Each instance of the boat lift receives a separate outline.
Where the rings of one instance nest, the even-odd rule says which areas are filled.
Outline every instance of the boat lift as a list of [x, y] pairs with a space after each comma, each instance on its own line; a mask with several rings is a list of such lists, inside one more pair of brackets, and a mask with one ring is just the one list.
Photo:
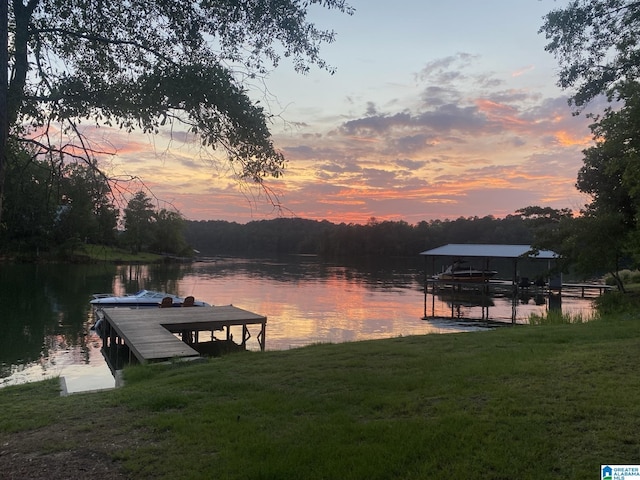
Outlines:
[[[528, 287], [532, 284], [528, 279], [520, 278], [518, 274], [518, 261], [523, 259], [546, 260], [548, 264], [547, 272], [551, 270], [551, 262], [559, 258], [558, 254], [549, 250], [537, 250], [529, 245], [473, 244], [448, 244], [437, 248], [421, 252], [420, 255], [425, 257], [424, 319], [435, 318], [435, 302], [436, 292], [443, 289], [450, 289], [453, 299], [459, 302], [464, 302], [463, 290], [479, 293], [474, 306], [481, 306], [481, 319], [489, 320], [489, 309], [491, 302], [488, 294], [490, 286], [497, 288], [510, 289], [514, 297], [511, 320], [514, 324], [516, 318], [517, 298], [517, 292], [519, 288]], [[464, 278], [458, 279], [441, 275], [436, 272], [436, 259], [448, 260], [450, 265], [462, 260], [472, 259], [483, 263], [482, 267], [476, 271], [481, 272], [485, 271], [489, 272], [489, 262], [493, 259], [506, 259], [512, 262], [512, 280], [491, 280], [492, 275], [479, 275], [475, 278]], [[556, 289], [559, 294], [562, 287], [562, 279], [561, 275], [549, 277], [545, 282], [550, 291]], [[430, 285], [432, 294], [431, 315], [427, 313], [427, 304]], [[459, 317], [460, 313], [452, 302], [451, 318]], [[427, 263], [431, 258], [431, 275], [428, 274]]]

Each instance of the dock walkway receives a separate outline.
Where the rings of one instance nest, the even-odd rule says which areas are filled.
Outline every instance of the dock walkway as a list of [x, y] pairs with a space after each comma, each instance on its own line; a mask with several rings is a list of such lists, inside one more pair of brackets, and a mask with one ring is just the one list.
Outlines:
[[129, 348], [129, 352], [141, 363], [178, 358], [198, 357], [200, 353], [174, 334], [189, 332], [189, 336], [197, 341], [198, 333], [202, 331], [218, 331], [226, 329], [227, 341], [231, 338], [231, 326], [242, 326], [242, 347], [246, 346], [246, 341], [250, 338], [249, 325], [261, 325], [261, 330], [256, 336], [261, 349], [264, 352], [267, 318], [231, 305], [225, 306], [181, 308], [102, 308], [106, 328], [103, 343], [104, 347], [124, 344]]

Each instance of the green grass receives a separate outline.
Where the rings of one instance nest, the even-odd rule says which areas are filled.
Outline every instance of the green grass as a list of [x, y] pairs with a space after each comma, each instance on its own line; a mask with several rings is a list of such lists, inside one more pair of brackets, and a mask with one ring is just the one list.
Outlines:
[[567, 313], [556, 310], [553, 310], [541, 315], [533, 313], [529, 315], [529, 325], [548, 325], [571, 324], [581, 323], [589, 321], [593, 321], [598, 318], [598, 314], [585, 315], [581, 313]]
[[[618, 272], [619, 277], [626, 286], [632, 284], [640, 285], [640, 270], [635, 270], [623, 269]], [[612, 275], [608, 273], [609, 274], [604, 275], [604, 280], [605, 284], [610, 285], [616, 285], [615, 280]]]
[[164, 258], [160, 255], [146, 252], [141, 252], [137, 254], [133, 254], [129, 250], [101, 245], [97, 245], [85, 244], [75, 253], [86, 256], [89, 260], [101, 262], [118, 263], [152, 263], [160, 261]]
[[[107, 451], [131, 478], [318, 479], [419, 479], [430, 478], [513, 479], [597, 478], [602, 463], [624, 464], [640, 462], [640, 435], [636, 421], [640, 416], [640, 320], [623, 314], [583, 323], [518, 326], [487, 332], [421, 336], [333, 345], [315, 345], [289, 351], [233, 354], [201, 364], [175, 364], [131, 367], [125, 373], [126, 387], [113, 391], [58, 398], [55, 381], [0, 389], [0, 447], [24, 436], [22, 448], [34, 452], [82, 449], [88, 433], [93, 449]], [[52, 437], [50, 442], [33, 438]]]
[[25, 252], [9, 251], [5, 252], [5, 259], [18, 259], [26, 262], [47, 260], [86, 263], [104, 262], [111, 263], [154, 263], [166, 260], [165, 256], [147, 252], [141, 252], [137, 254], [133, 254], [130, 250], [103, 245], [85, 244], [79, 244], [73, 251], [35, 252]]

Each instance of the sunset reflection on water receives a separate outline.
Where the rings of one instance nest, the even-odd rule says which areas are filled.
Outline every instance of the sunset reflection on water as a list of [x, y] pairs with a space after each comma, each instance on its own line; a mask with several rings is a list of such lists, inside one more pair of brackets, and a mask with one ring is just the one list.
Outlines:
[[[282, 264], [267, 264], [239, 261], [232, 275], [226, 259], [222, 265], [201, 263], [195, 266], [192, 272], [182, 279], [179, 295], [192, 295], [216, 305], [231, 304], [268, 317], [266, 344], [267, 350], [282, 350], [317, 343], [336, 343], [414, 335], [469, 331], [487, 327], [481, 323], [474, 326], [440, 319], [424, 320], [424, 296], [419, 262], [404, 270], [360, 270], [340, 266], [322, 265], [318, 260], [307, 260], [296, 265]], [[438, 316], [450, 316], [449, 309], [444, 302], [438, 302]], [[247, 344], [250, 349], [259, 349], [254, 339]], [[227, 271], [227, 275], [219, 275], [221, 270]]]
[[[414, 335], [471, 331], [489, 328], [487, 322], [477, 321], [484, 317], [476, 296], [471, 301], [453, 304], [446, 295], [437, 295], [434, 302], [430, 293], [425, 300], [423, 287], [424, 277], [420, 262], [406, 259], [402, 265], [348, 267], [340, 264], [326, 264], [315, 258], [295, 258], [281, 262], [260, 260], [222, 259], [212, 263], [199, 263], [181, 280], [179, 295], [192, 295], [216, 305], [232, 304], [268, 317], [266, 344], [267, 350], [282, 350], [317, 343], [336, 343]], [[516, 306], [516, 323], [528, 323], [530, 314], [544, 315], [548, 308], [547, 298], [532, 294], [518, 299]], [[510, 323], [513, 312], [512, 299], [503, 296], [480, 300], [490, 305], [486, 313], [490, 319]], [[563, 297], [561, 307], [564, 312], [589, 317], [593, 308], [590, 299]], [[253, 337], [248, 344], [249, 349], [256, 350], [260, 347]]]
[[[92, 294], [111, 291], [119, 295], [145, 289], [162, 291], [183, 296], [191, 295], [214, 305], [232, 305], [267, 317], [266, 350], [286, 350], [316, 343], [338, 343], [405, 336], [485, 330], [491, 326], [482, 319], [477, 296], [472, 295], [456, 303], [444, 291], [433, 297], [424, 295], [424, 273], [420, 259], [402, 259], [358, 265], [322, 261], [318, 258], [290, 256], [280, 259], [215, 258], [208, 261], [189, 264], [99, 266], [71, 266], [38, 269], [38, 283], [33, 280], [35, 267], [15, 266], [5, 282], [5, 288], [15, 284], [12, 296], [20, 296], [28, 284], [36, 287], [38, 314], [33, 313], [33, 302], [14, 302], [4, 315], [15, 317], [15, 325], [6, 330], [13, 335], [4, 350], [5, 358], [0, 358], [0, 387], [59, 375], [65, 377], [69, 391], [114, 387], [114, 381], [100, 352], [101, 340], [87, 327], [94, 322], [88, 301]], [[517, 300], [517, 323], [527, 323], [530, 313], [544, 315], [549, 307], [548, 299], [532, 293]], [[502, 295], [489, 298], [488, 318], [510, 324], [513, 309], [512, 299]], [[563, 313], [577, 314], [588, 320], [592, 312], [591, 300], [563, 295], [557, 302]], [[259, 327], [249, 326], [251, 336], [246, 347], [254, 351], [260, 349], [257, 339]], [[232, 333], [236, 343], [242, 338], [242, 327], [233, 327]], [[226, 333], [214, 332], [218, 339]], [[423, 319], [426, 313], [436, 318]]]

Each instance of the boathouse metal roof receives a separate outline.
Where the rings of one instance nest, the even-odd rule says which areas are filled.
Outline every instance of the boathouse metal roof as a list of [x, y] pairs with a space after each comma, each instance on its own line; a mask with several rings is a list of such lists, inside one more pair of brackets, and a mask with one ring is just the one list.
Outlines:
[[513, 259], [525, 257], [540, 259], [556, 259], [560, 255], [550, 250], [535, 250], [529, 245], [489, 244], [448, 244], [433, 249], [421, 252], [420, 255], [429, 256], [469, 257], [498, 258], [508, 258]]

